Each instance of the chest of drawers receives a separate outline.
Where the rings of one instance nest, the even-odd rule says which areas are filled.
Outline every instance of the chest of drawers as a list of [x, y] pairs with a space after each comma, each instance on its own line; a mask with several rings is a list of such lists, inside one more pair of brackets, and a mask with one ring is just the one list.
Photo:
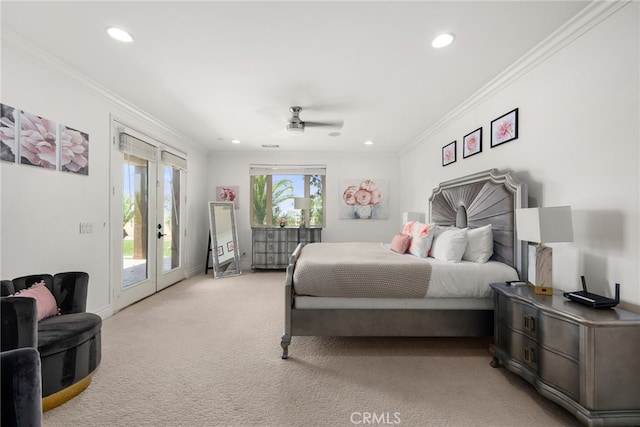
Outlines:
[[566, 300], [560, 291], [555, 291], [553, 295], [536, 295], [526, 287], [509, 287], [504, 284], [492, 284], [495, 304], [495, 343], [490, 347], [493, 355], [492, 366], [497, 367], [502, 364], [534, 385], [541, 394], [564, 407], [587, 425], [640, 425], [640, 371], [638, 363], [640, 359], [640, 315], [617, 309], [594, 309]]
[[299, 243], [312, 243], [321, 241], [321, 228], [263, 227], [254, 227], [252, 230], [252, 269], [285, 269], [289, 263], [289, 258]]

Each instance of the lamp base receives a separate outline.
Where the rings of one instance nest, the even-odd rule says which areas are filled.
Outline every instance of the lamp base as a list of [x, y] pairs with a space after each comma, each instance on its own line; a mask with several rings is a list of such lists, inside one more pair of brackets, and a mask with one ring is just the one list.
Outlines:
[[541, 245], [529, 245], [529, 278], [528, 283], [533, 290], [535, 294], [548, 295], [553, 295], [552, 280], [552, 248]]
[[553, 288], [550, 286], [545, 286], [535, 285], [529, 282], [528, 284], [530, 289], [536, 294], [541, 295], [552, 295], [553, 293]]

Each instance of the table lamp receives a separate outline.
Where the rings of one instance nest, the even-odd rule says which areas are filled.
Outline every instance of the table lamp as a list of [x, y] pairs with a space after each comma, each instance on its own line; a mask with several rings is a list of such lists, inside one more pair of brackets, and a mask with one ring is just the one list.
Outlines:
[[528, 245], [528, 281], [536, 294], [552, 295], [553, 291], [552, 286], [552, 248], [543, 245], [543, 243], [564, 242], [573, 242], [573, 236], [572, 218], [570, 205], [559, 207], [548, 207], [521, 209], [516, 209], [516, 229], [519, 240], [537, 243], [537, 245]]
[[402, 215], [402, 223], [403, 225], [411, 221], [419, 222], [424, 223], [425, 221], [425, 215], [424, 213], [416, 212], [403, 212]]
[[310, 198], [306, 198], [305, 197], [301, 198], [295, 198], [294, 201], [294, 208], [296, 209], [300, 209], [301, 211], [301, 215], [300, 228], [306, 228], [306, 221], [305, 210], [309, 210], [310, 208], [310, 202], [311, 202]]

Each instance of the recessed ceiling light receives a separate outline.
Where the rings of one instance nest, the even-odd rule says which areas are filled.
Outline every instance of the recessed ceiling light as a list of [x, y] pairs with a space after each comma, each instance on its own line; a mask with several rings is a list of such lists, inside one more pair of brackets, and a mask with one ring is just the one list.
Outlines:
[[119, 28], [113, 27], [111, 27], [107, 29], [107, 33], [114, 39], [122, 42], [129, 43], [133, 41], [133, 37], [126, 31]]
[[366, 145], [373, 145], [373, 141], [369, 140], [368, 140], [363, 143]]
[[435, 48], [442, 48], [447, 46], [451, 44], [455, 38], [455, 35], [452, 33], [448, 33], [444, 34], [441, 34], [436, 37], [432, 42], [432, 46]]
[[234, 144], [240, 144], [240, 140], [236, 139], [233, 139], [231, 142]]

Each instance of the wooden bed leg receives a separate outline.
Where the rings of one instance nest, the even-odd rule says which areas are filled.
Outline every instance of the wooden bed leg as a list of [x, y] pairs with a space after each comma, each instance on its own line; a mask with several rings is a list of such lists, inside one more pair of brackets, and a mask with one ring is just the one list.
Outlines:
[[493, 356], [491, 361], [490, 364], [490, 366], [494, 368], [498, 368], [500, 365], [500, 361], [497, 357]]
[[286, 334], [282, 336], [281, 345], [283, 349], [283, 353], [281, 357], [283, 359], [287, 359], [288, 357], [288, 347], [291, 341], [291, 336], [287, 334]]

